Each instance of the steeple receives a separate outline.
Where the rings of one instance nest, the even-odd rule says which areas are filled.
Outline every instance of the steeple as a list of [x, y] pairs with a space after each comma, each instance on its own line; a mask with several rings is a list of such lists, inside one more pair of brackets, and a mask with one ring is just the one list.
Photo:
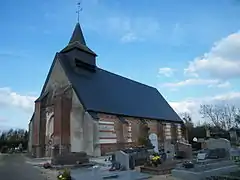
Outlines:
[[81, 5], [80, 1], [77, 5], [78, 5], [78, 9], [77, 12], [78, 16], [78, 20], [76, 24], [73, 32], [69, 42], [67, 46], [63, 49], [62, 49], [60, 53], [62, 53], [68, 56], [71, 61], [73, 61], [72, 65], [73, 65], [79, 69], [84, 69], [93, 72], [95, 72], [96, 64], [96, 56], [97, 56], [91, 49], [87, 47], [79, 21], [79, 14], [82, 9], [80, 5]]
[[63, 49], [62, 49], [60, 53], [62, 53], [68, 56], [71, 60], [72, 61], [74, 61], [74, 66], [82, 69], [89, 70], [92, 72], [94, 72], [96, 67], [96, 56], [97, 56], [91, 49], [87, 47], [81, 28], [79, 23], [77, 23], [71, 37], [69, 42], [67, 46]]
[[80, 43], [81, 44], [86, 46], [86, 44], [82, 31], [81, 27], [79, 23], [79, 21], [76, 25], [70, 40], [69, 43], [70, 44], [76, 42]]
[[80, 24], [78, 23], [77, 23], [71, 37], [69, 42], [67, 46], [63, 49], [60, 51], [64, 53], [67, 52], [68, 52], [74, 49], [77, 49], [93, 55], [93, 56], [97, 56], [91, 49], [87, 47]]

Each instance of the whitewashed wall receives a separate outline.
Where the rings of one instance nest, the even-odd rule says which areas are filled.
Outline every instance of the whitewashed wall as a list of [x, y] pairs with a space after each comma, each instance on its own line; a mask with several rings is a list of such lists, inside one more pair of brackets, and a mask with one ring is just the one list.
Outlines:
[[58, 59], [57, 59], [54, 66], [52, 70], [52, 72], [46, 85], [45, 91], [49, 89], [56, 89], [58, 87], [63, 87], [70, 84], [68, 79]]
[[[77, 97], [75, 92], [73, 90], [72, 107], [70, 117], [70, 136], [71, 152], [76, 152], [85, 151], [90, 155], [100, 155], [100, 149], [98, 145], [98, 123], [92, 119], [92, 117], [87, 113], [85, 113], [85, 111], [81, 103]], [[55, 89], [59, 87], [64, 87], [68, 85], [70, 85], [70, 83], [59, 61], [57, 59], [53, 68], [52, 72], [46, 85], [45, 92], [49, 89]], [[49, 133], [49, 129], [51, 129], [51, 124], [48, 128], [47, 132]], [[93, 131], [94, 133], [95, 131], [94, 136], [93, 135]]]
[[72, 97], [72, 107], [70, 117], [70, 136], [71, 148], [71, 152], [79, 152], [84, 151], [84, 136], [83, 132], [84, 110], [77, 97], [75, 92], [73, 90]]
[[75, 92], [73, 90], [72, 103], [72, 107], [70, 119], [70, 130], [71, 148], [71, 152], [79, 152], [83, 151], [87, 153], [89, 155], [96, 156], [100, 156], [101, 152], [100, 153], [100, 148], [98, 145], [98, 138], [99, 140], [98, 133], [98, 122], [94, 121], [90, 115], [86, 112], [85, 111]]

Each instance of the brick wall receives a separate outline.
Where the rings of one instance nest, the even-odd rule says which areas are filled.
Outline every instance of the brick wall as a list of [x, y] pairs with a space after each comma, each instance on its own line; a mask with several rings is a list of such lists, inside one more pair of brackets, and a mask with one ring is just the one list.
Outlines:
[[[124, 117], [125, 121], [129, 123], [126, 124], [121, 122], [117, 116], [115, 115], [111, 115], [100, 113], [98, 115], [100, 121], [114, 122], [114, 133], [116, 133], [117, 139], [116, 143], [105, 143], [100, 145], [102, 154], [109, 152], [111, 152], [121, 148], [134, 146], [138, 144], [139, 138], [141, 134], [141, 131], [140, 124], [144, 122], [138, 118], [128, 117]], [[171, 123], [165, 123], [156, 120], [146, 119], [146, 124], [147, 122], [149, 129], [150, 127], [149, 133], [156, 133], [161, 144], [165, 141], [165, 134], [168, 134], [168, 136], [172, 136], [173, 135], [176, 140], [177, 136], [177, 130], [175, 126], [173, 128]], [[163, 124], [167, 124], [168, 128], [169, 126], [169, 131], [165, 131], [167, 126]]]
[[62, 113], [61, 114], [62, 108], [62, 98], [61, 96], [57, 96], [54, 101], [54, 129], [53, 127], [54, 131], [54, 144], [60, 144], [61, 129], [61, 125]]
[[159, 143], [163, 143], [164, 141], [164, 127], [162, 122], [160, 121], [158, 121], [157, 125], [158, 129], [157, 134], [159, 141]]
[[181, 125], [181, 131], [183, 139], [184, 138], [188, 141], [189, 140], [188, 137], [188, 132], [184, 124]]
[[[125, 120], [129, 123], [131, 124], [131, 139], [133, 143], [137, 144], [139, 139], [140, 129], [140, 123], [141, 123], [140, 119], [135, 118], [131, 117], [126, 117]], [[126, 130], [127, 132], [129, 131], [127, 130]]]
[[70, 98], [63, 96], [58, 96], [55, 98], [54, 107], [54, 144], [60, 144], [61, 142], [62, 147], [61, 147], [63, 152], [68, 152], [70, 149], [70, 114], [72, 102]]
[[46, 109], [41, 108], [40, 117], [40, 125], [39, 138], [39, 142], [41, 150], [38, 152], [40, 152], [39, 156], [41, 157], [45, 155], [45, 140], [46, 124]]
[[156, 120], [149, 120], [148, 118], [147, 122], [148, 126], [150, 129], [149, 128], [149, 133], [153, 133], [158, 134], [158, 121]]
[[177, 141], [177, 128], [175, 123], [171, 123], [171, 131], [172, 141], [175, 142]]
[[67, 97], [65, 97], [61, 100], [63, 101], [62, 104], [63, 113], [62, 116], [62, 134], [61, 132], [62, 138], [62, 144], [69, 145], [70, 143], [70, 115], [72, 103], [71, 99]]
[[40, 102], [35, 102], [35, 109], [33, 123], [33, 145], [36, 146], [34, 145], [39, 145], [39, 138], [40, 122], [40, 109], [41, 105]]

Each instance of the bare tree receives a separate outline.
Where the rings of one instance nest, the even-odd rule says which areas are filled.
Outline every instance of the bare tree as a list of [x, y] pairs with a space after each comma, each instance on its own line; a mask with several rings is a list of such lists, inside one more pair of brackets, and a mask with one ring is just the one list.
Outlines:
[[203, 105], [200, 105], [200, 114], [201, 114], [203, 118], [211, 120], [209, 121], [215, 125], [215, 126], [225, 130], [227, 130], [234, 126], [235, 126], [236, 122], [235, 120], [237, 115], [239, 111], [240, 110], [233, 105], [227, 105], [229, 104], [223, 105], [224, 104], [216, 105], [207, 104]]
[[191, 115], [189, 113], [185, 112], [180, 115], [182, 119], [183, 120], [185, 125], [187, 129], [189, 129], [193, 128], [193, 124]]

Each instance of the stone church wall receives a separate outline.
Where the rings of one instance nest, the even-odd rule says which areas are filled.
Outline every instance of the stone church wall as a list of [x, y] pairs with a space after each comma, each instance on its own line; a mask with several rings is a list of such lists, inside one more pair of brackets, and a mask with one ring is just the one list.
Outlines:
[[[54, 114], [55, 118], [54, 129], [55, 137], [53, 141], [54, 144], [59, 144], [62, 140], [63, 148], [67, 150], [70, 142], [69, 137], [69, 126], [68, 119], [70, 119], [70, 113], [67, 113], [71, 107], [71, 103], [68, 103], [68, 98], [64, 98], [63, 94], [59, 96], [54, 100], [55, 107], [54, 108]], [[46, 150], [47, 146], [46, 135], [46, 111], [45, 102], [35, 102], [35, 108], [33, 122], [33, 149], [32, 148], [33, 154], [37, 157], [41, 157], [46, 155]], [[69, 85], [69, 81], [62, 68], [59, 61], [60, 60], [56, 60], [51, 73], [45, 87], [44, 92], [53, 92], [54, 95], [58, 90], [63, 88]], [[63, 118], [66, 121], [62, 121]]]
[[33, 122], [33, 131], [32, 148], [32, 155], [38, 157], [40, 157], [40, 138], [39, 134], [40, 130], [40, 114], [41, 106], [40, 102], [36, 102], [35, 105], [35, 109], [33, 121], [32, 124]]
[[[101, 154], [105, 154], [106, 153], [115, 151], [118, 149], [125, 148], [137, 145], [141, 133], [140, 130], [140, 123], [142, 123], [140, 119], [131, 117], [124, 117], [124, 118], [128, 123], [128, 125], [122, 123], [116, 115], [112, 115], [101, 113], [98, 114], [99, 120], [101, 122], [113, 122], [114, 124], [114, 129], [111, 133], [116, 134], [116, 138], [114, 138], [110, 141], [107, 143], [103, 143], [102, 139], [108, 139], [105, 137], [100, 137], [100, 141], [101, 150]], [[166, 123], [161, 122], [156, 120], [146, 119], [146, 124], [147, 122], [149, 129], [150, 127], [149, 133], [156, 133], [158, 137], [160, 146], [163, 146], [165, 140], [166, 142], [166, 137], [164, 129]], [[172, 123], [167, 123], [170, 129], [169, 130], [170, 132], [166, 135], [171, 137], [171, 124], [174, 124]], [[178, 130], [179, 131], [175, 133], [180, 133], [178, 128]]]

